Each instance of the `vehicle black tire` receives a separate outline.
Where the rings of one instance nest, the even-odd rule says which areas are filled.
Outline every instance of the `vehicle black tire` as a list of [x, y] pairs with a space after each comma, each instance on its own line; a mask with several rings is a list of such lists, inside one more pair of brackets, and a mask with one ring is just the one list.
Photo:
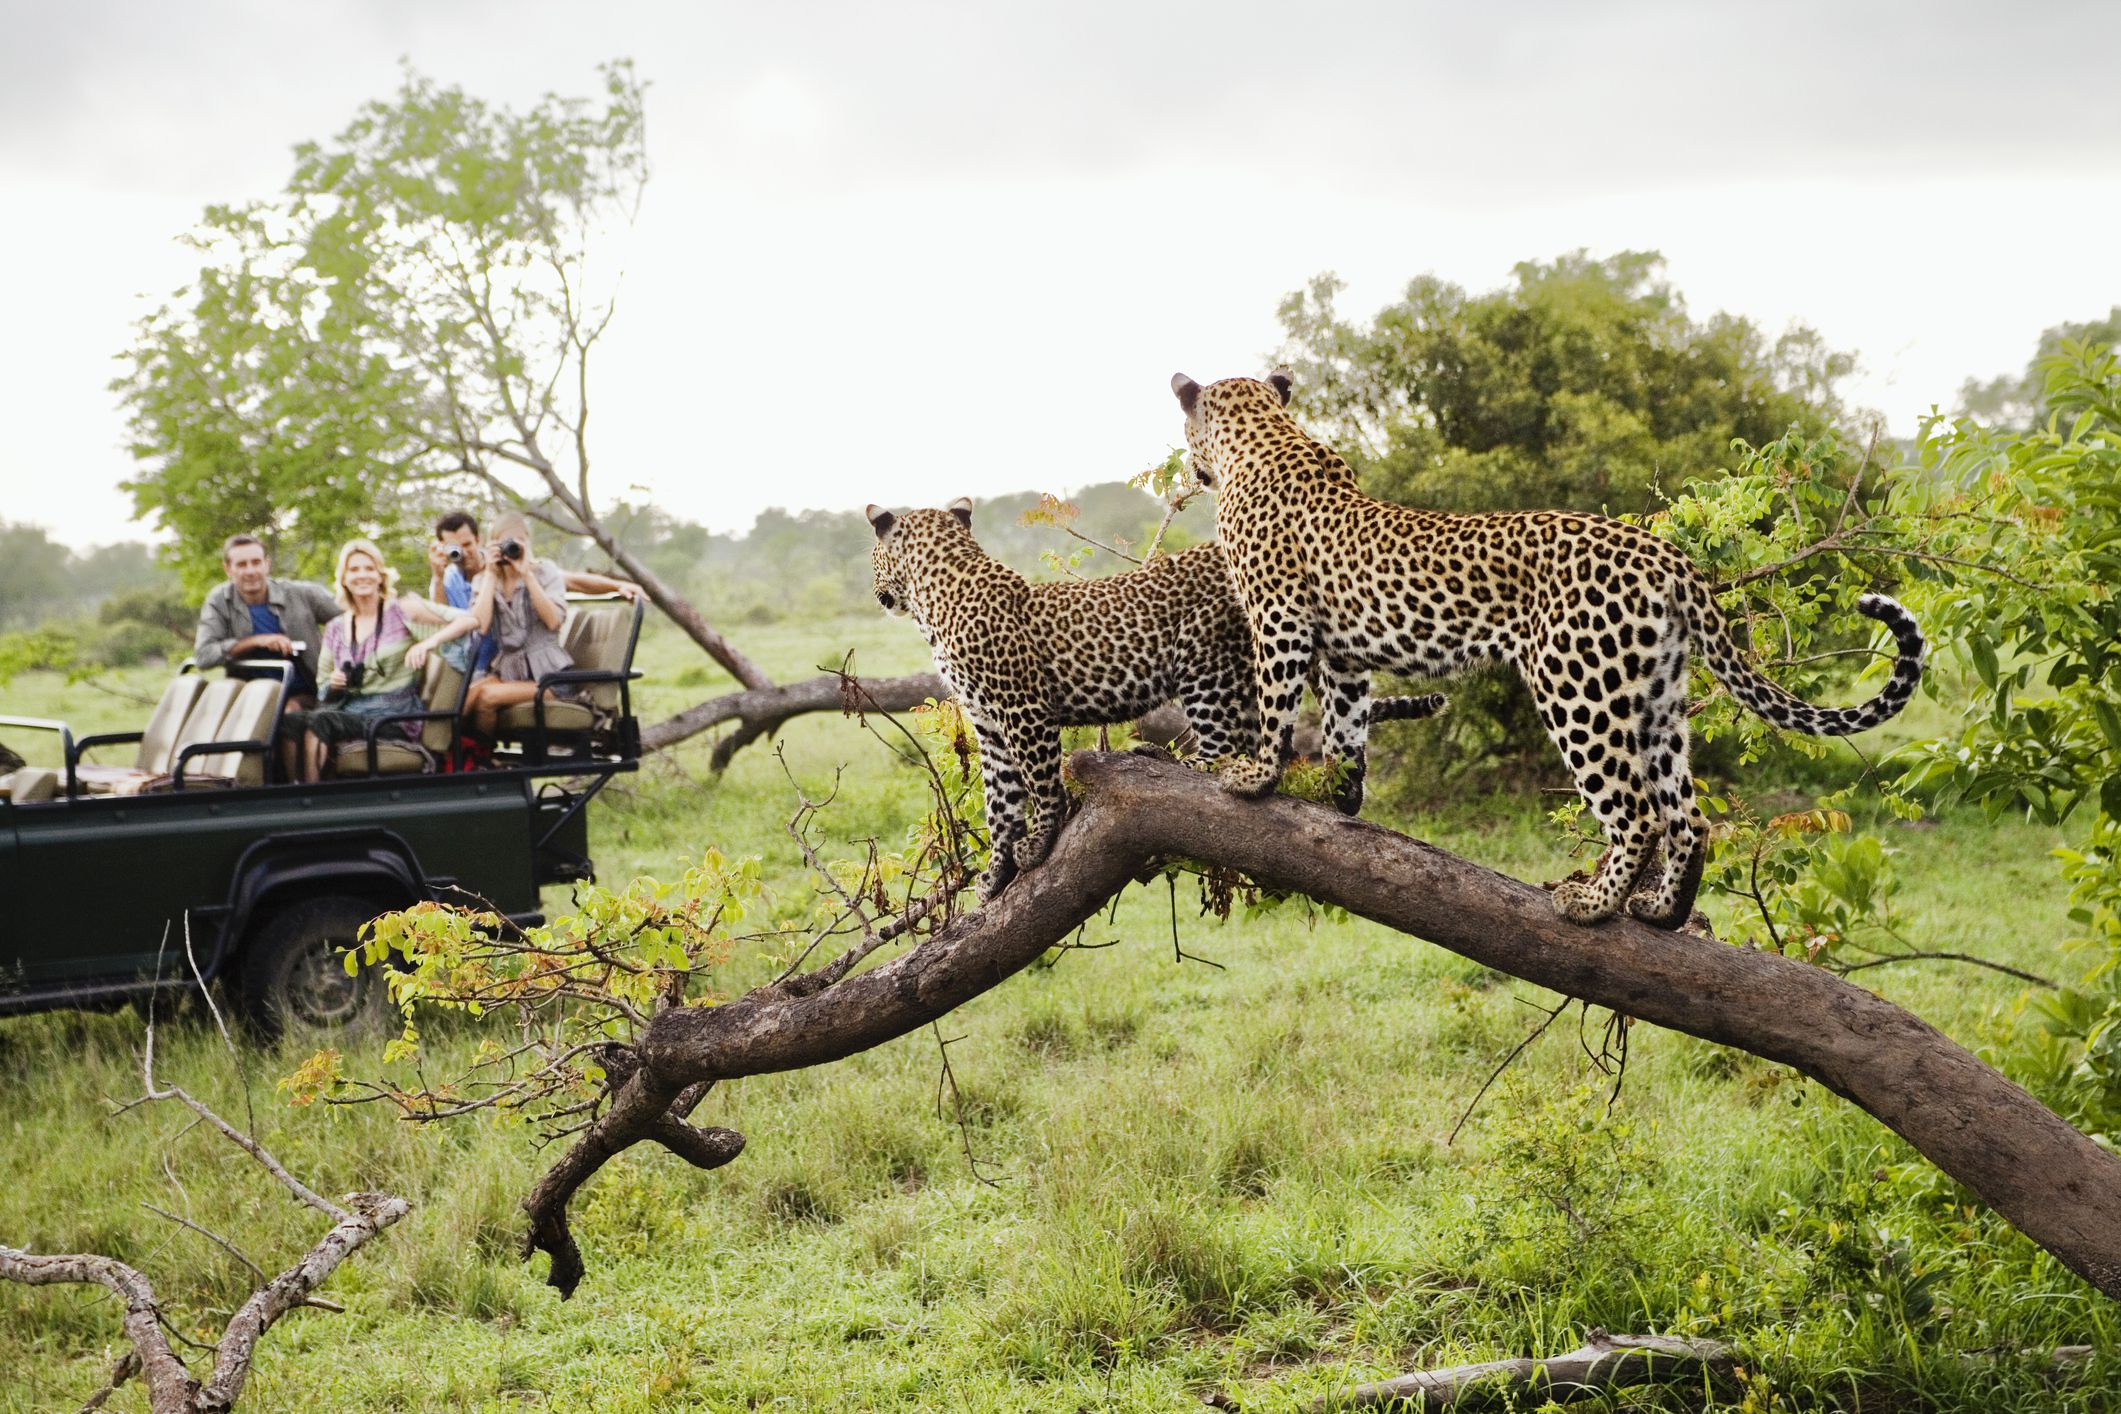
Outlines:
[[363, 967], [350, 977], [345, 968], [345, 951], [356, 943], [362, 925], [389, 907], [374, 898], [334, 895], [300, 901], [282, 909], [254, 931], [241, 965], [241, 992], [244, 1014], [266, 1039], [305, 1035], [354, 1037], [379, 1031], [390, 1009], [387, 985], [379, 969]]

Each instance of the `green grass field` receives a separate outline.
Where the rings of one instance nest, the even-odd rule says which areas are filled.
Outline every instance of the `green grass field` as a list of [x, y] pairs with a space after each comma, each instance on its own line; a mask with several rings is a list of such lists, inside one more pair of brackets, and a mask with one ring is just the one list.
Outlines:
[[[1637, 1027], [1619, 1102], [1565, 1020], [1509, 1069], [1453, 1144], [1448, 1137], [1482, 1082], [1552, 999], [1427, 944], [1290, 906], [1249, 922], [1200, 919], [1190, 887], [1176, 897], [1185, 950], [1221, 966], [1175, 959], [1162, 883], [1126, 894], [1094, 951], [1056, 953], [945, 1021], [968, 1126], [937, 1110], [938, 1038], [918, 1033], [833, 1067], [723, 1085], [697, 1115], [749, 1136], [740, 1160], [707, 1174], [643, 1146], [614, 1161], [574, 1205], [591, 1274], [576, 1299], [562, 1304], [516, 1256], [519, 1199], [544, 1160], [523, 1130], [494, 1119], [419, 1130], [372, 1107], [292, 1109], [273, 1088], [299, 1056], [252, 1049], [233, 1059], [196, 1020], [163, 1028], [161, 1071], [242, 1117], [246, 1077], [259, 1134], [324, 1192], [380, 1187], [413, 1199], [413, 1215], [343, 1267], [327, 1289], [346, 1314], [298, 1313], [266, 1338], [244, 1408], [260, 1410], [1183, 1409], [1218, 1387], [1252, 1410], [1284, 1410], [1381, 1373], [1574, 1347], [1590, 1327], [1706, 1335], [1737, 1345], [1750, 1383], [1743, 1392], [1639, 1394], [1603, 1407], [1651, 1409], [2102, 1410], [2117, 1371], [2114, 1307], [1964, 1197], [1869, 1117], [1782, 1069], [1673, 1034]], [[236, 1260], [140, 1206], [152, 1202], [230, 1234], [268, 1268], [304, 1250], [316, 1227], [244, 1157], [165, 1111], [108, 1112], [137, 1091], [141, 1021], [126, 1012], [0, 1021], [0, 1243], [115, 1254], [144, 1268], [196, 1337], [215, 1332], [250, 1284]], [[1888, 831], [1906, 932], [1923, 944], [2065, 975], [2066, 902], [2047, 857], [2055, 832], [1966, 814]], [[693, 743], [607, 793], [592, 822], [602, 877], [673, 873], [706, 846], [762, 855], [777, 896], [800, 901], [810, 888], [783, 827], [794, 803], [780, 759], [756, 746], [716, 779]], [[74, 1408], [98, 1387], [119, 1342], [115, 1303], [85, 1288], [0, 1288], [0, 1411]], [[848, 769], [828, 826], [842, 840], [898, 837], [922, 806], [918, 779], [851, 723], [813, 716], [786, 731], [785, 768], [813, 787]], [[1551, 878], [1571, 868], [1531, 799], [1497, 799], [1385, 822], [1521, 878]], [[1860, 976], [1971, 1046], [2001, 1049], [2016, 1028], [2020, 983], [1985, 971], [1923, 963]], [[926, 650], [906, 623], [859, 619], [747, 632], [742, 645], [777, 676], [799, 676], [853, 648], [863, 672], [918, 671]], [[0, 690], [0, 711], [68, 715], [82, 731], [136, 726], [146, 709], [108, 690], [28, 675]], [[643, 718], [713, 694], [727, 681], [672, 635], [649, 641]], [[2098, 1348], [2088, 1379], [2058, 1386], [2013, 1351], [2087, 1341]], [[100, 686], [153, 697], [161, 674], [143, 669]], [[759, 980], [764, 962], [739, 956], [727, 968], [731, 989]], [[430, 1048], [468, 1054], [482, 1033], [468, 1023]], [[380, 1040], [350, 1057], [349, 1072], [376, 1071]], [[1401, 749], [1419, 749], [1419, 723], [1387, 728]], [[108, 1407], [145, 1409], [134, 1387]]]

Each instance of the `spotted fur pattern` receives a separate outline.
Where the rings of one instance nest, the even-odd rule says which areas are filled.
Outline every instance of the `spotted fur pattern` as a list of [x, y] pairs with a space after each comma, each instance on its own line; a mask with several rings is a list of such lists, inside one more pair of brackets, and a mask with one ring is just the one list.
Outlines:
[[[1058, 735], [1063, 726], [1112, 724], [1132, 720], [1175, 698], [1185, 712], [1200, 759], [1210, 762], [1242, 752], [1257, 739], [1259, 727], [1248, 629], [1232, 593], [1220, 546], [1211, 544], [1156, 558], [1139, 570], [1098, 579], [1034, 584], [983, 551], [971, 533], [971, 502], [963, 499], [945, 510], [919, 509], [896, 515], [872, 505], [867, 511], [878, 536], [872, 550], [875, 593], [884, 610], [911, 615], [930, 645], [938, 671], [965, 710], [979, 743], [992, 856], [980, 895], [990, 899], [1018, 872], [1045, 860], [1065, 816]], [[1333, 699], [1334, 731], [1326, 752], [1348, 765], [1336, 804], [1352, 814], [1362, 799], [1363, 736], [1371, 720], [1428, 716], [1444, 705], [1440, 695], [1372, 701], [1366, 673], [1322, 684]]]
[[[1805, 703], [1764, 677], [1744, 657], [1709, 584], [1679, 548], [1643, 529], [1597, 515], [1553, 511], [1459, 515], [1405, 508], [1364, 496], [1344, 461], [1304, 433], [1286, 411], [1290, 382], [1279, 372], [1267, 381], [1231, 378], [1204, 388], [1179, 374], [1172, 383], [1184, 411], [1194, 473], [1217, 493], [1217, 527], [1255, 643], [1261, 734], [1257, 752], [1223, 772], [1225, 787], [1244, 795], [1269, 792], [1287, 763], [1297, 698], [1314, 660], [1338, 674], [1385, 670], [1435, 677], [1498, 661], [1515, 665], [1609, 844], [1591, 878], [1557, 886], [1557, 909], [1575, 922], [1595, 923], [1622, 908], [1658, 926], [1677, 927], [1689, 917], [1702, 873], [1707, 831], [1689, 772], [1686, 675], [1689, 647], [1696, 647], [1737, 700], [1775, 725], [1813, 735], [1844, 736], [1877, 726], [1901, 711], [1920, 681], [1924, 642], [1912, 615], [1885, 595], [1863, 595], [1857, 610], [1889, 627], [1899, 650], [1892, 674], [1874, 699], [1853, 708], [1824, 708]], [[1661, 845], [1666, 867], [1651, 873]]]

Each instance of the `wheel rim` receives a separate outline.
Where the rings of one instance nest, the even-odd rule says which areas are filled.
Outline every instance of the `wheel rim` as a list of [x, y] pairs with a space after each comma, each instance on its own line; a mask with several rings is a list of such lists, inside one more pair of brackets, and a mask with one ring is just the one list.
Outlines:
[[307, 1025], [325, 1027], [346, 1025], [360, 1014], [371, 982], [365, 975], [348, 975], [338, 944], [321, 939], [302, 949], [292, 960], [285, 991], [290, 1020]]

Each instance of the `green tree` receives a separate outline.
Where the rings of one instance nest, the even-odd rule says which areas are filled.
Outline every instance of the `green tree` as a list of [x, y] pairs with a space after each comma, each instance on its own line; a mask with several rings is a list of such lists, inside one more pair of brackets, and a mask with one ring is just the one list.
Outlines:
[[594, 497], [590, 432], [592, 356], [616, 313], [617, 274], [596, 260], [602, 240], [633, 221], [648, 177], [643, 86], [626, 61], [604, 65], [597, 99], [548, 97], [524, 112], [501, 108], [408, 70], [392, 100], [372, 102], [331, 142], [301, 144], [286, 191], [270, 201], [209, 209], [193, 240], [208, 260], [194, 284], [144, 322], [118, 387], [131, 413], [135, 453], [148, 467], [130, 485], [141, 513], [155, 515], [177, 535], [172, 552], [196, 588], [216, 577], [219, 539], [235, 529], [262, 532], [284, 566], [315, 571], [352, 531], [402, 532], [436, 504], [483, 500], [516, 506], [558, 532], [591, 540], [746, 686], [770, 682], [610, 530]]
[[[1883, 670], [1882, 645], [1843, 640], [1854, 595], [1883, 582], [1917, 614], [1930, 643], [1924, 691], [1963, 713], [1957, 732], [1904, 745], [1863, 774], [1885, 808], [1902, 817], [1963, 800], [2056, 824], [2090, 817], [2077, 846], [2056, 853], [2073, 892], [2075, 937], [2056, 940], [2076, 964], [2072, 985], [2028, 995], [2040, 1027], [2020, 1036], [2016, 1063], [2066, 1117], [2092, 1133], [2121, 1141], [2121, 595], [2121, 360], [2108, 347], [2067, 339], [2034, 361], [2042, 392], [2028, 428], [1999, 427], [1970, 417], [1931, 420], [1903, 464], [1864, 476], [1828, 435], [1744, 449], [1736, 475], [1700, 479], [1651, 522], [1719, 576], [1733, 615], [1751, 621], [1767, 662], [1807, 696], [1836, 661]], [[1851, 970], [1911, 956], [1979, 961], [1903, 934], [1893, 912], [1889, 847], [1835, 808], [1853, 801], [1854, 789], [1816, 809], [1758, 821], [1736, 800], [1712, 793], [1709, 806], [1724, 815], [1706, 882], [1749, 901], [1753, 915], [1733, 940], [1804, 953], [1828, 966]], [[1756, 756], [1776, 733], [1706, 690], [1695, 729]]]
[[1283, 300], [1284, 356], [1297, 374], [1296, 406], [1309, 427], [1347, 457], [1373, 495], [1439, 509], [1488, 510], [1551, 506], [1619, 512], [1648, 511], [1663, 487], [1726, 465], [1733, 439], [1766, 444], [1792, 428], [1815, 433], [1842, 413], [1835, 387], [1853, 363], [1802, 327], [1771, 341], [1750, 321], [1722, 313], [1697, 322], [1665, 279], [1659, 254], [1629, 251], [1598, 260], [1579, 250], [1548, 263], [1520, 263], [1508, 287], [1476, 295], [1432, 275], [1419, 276], [1365, 328], [1341, 318], [1333, 305], [1342, 282], [1325, 274]]

